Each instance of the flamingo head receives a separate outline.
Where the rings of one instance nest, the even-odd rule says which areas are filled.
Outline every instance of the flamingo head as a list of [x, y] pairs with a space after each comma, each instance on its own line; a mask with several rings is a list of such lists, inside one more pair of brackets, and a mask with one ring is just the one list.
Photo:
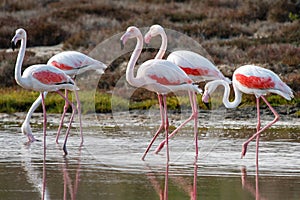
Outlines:
[[21, 127], [21, 130], [23, 134], [27, 136], [29, 144], [30, 143], [35, 141], [39, 141], [37, 139], [36, 140], [34, 136], [33, 136], [31, 128], [29, 123], [24, 122]]
[[16, 30], [15, 35], [11, 41], [13, 51], [15, 49], [16, 45], [19, 40], [26, 39], [27, 35], [25, 30], [21, 28], [20, 28]]
[[157, 24], [156, 25], [152, 25], [149, 30], [145, 35], [144, 37], [145, 43], [148, 43], [146, 44], [150, 43], [151, 38], [161, 34], [163, 31], [164, 33], [163, 27]]
[[121, 42], [121, 49], [123, 49], [125, 44], [129, 38], [130, 39], [140, 37], [142, 37], [142, 35], [140, 31], [137, 27], [133, 26], [131, 26], [127, 28], [126, 32], [122, 35], [120, 40]]
[[202, 100], [204, 103], [208, 103], [210, 98], [210, 96], [216, 89], [218, 85], [214, 84], [214, 81], [210, 81], [212, 82], [209, 82], [206, 84], [204, 88], [204, 92], [202, 96]]

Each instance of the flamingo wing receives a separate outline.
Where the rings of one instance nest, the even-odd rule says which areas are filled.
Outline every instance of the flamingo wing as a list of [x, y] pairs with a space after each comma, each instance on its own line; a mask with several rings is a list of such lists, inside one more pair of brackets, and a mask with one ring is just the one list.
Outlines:
[[184, 72], [188, 75], [195, 81], [216, 80], [216, 79], [227, 80], [219, 70], [214, 64], [204, 57], [196, 53], [190, 51], [180, 50], [182, 51], [177, 51], [173, 52], [169, 55], [167, 59], [183, 69]]
[[155, 83], [167, 86], [168, 85], [178, 85], [188, 83], [192, 83], [192, 80], [184, 73], [185, 72], [172, 63], [168, 61], [164, 60], [149, 60], [147, 61], [141, 65], [137, 73], [137, 78], [142, 77], [144, 77], [146, 82], [153, 84]]
[[257, 93], [260, 93], [264, 91], [264, 93], [269, 92], [277, 93], [278, 94], [288, 99], [293, 96], [291, 88], [280, 79], [279, 76], [272, 71], [264, 68], [252, 65], [245, 65], [236, 70], [233, 76], [235, 76], [233, 78], [241, 85], [246, 88], [256, 90]]
[[75, 51], [66, 51], [55, 55], [49, 59], [50, 60], [46, 63], [49, 65], [55, 66], [55, 67], [65, 71], [68, 75], [74, 75], [85, 72], [85, 71], [90, 70], [95, 70], [100, 74], [104, 73], [104, 71], [107, 67], [107, 66], [103, 64], [103, 63], [88, 56], [82, 53]]
[[34, 80], [42, 84], [47, 85], [54, 85], [69, 84], [74, 85], [74, 81], [67, 75], [63, 71], [52, 66], [46, 65], [33, 65], [25, 70], [23, 74], [23, 77], [30, 77]]

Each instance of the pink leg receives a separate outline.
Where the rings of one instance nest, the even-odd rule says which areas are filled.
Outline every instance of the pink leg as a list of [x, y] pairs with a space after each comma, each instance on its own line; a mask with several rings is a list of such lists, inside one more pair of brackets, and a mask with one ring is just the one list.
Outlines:
[[162, 99], [162, 95], [160, 94], [158, 94], [158, 98], [160, 110], [161, 119], [161, 123], [153, 138], [151, 140], [149, 144], [142, 157], [142, 160], [144, 160], [153, 143], [156, 139], [159, 134], [164, 127], [165, 123], [164, 125], [164, 113]]
[[45, 197], [46, 180], [46, 130], [47, 122], [46, 111], [45, 104], [44, 95], [41, 91], [42, 103], [43, 113], [44, 123], [43, 127], [44, 137], [44, 151], [43, 168], [43, 184], [42, 195], [42, 199], [46, 198]]
[[79, 100], [78, 92], [76, 90], [75, 92], [74, 90], [77, 103], [77, 110], [79, 119], [80, 129], [81, 140], [81, 144], [82, 146], [84, 141], [83, 136], [82, 127], [81, 112], [81, 104]]
[[169, 177], [168, 179], [169, 175], [169, 163], [167, 160], [166, 167], [165, 177], [164, 192], [164, 200], [168, 200], [168, 181]]
[[72, 107], [72, 113], [70, 119], [69, 125], [67, 129], [65, 138], [63, 146], [63, 148], [65, 155], [69, 154], [67, 152], [66, 146], [67, 140], [70, 130], [74, 116], [76, 110], [74, 104], [69, 101], [68, 98], [67, 98], [59, 91], [55, 91], [64, 98]]
[[192, 200], [196, 200], [197, 198], [197, 173], [198, 165], [195, 164], [194, 167], [194, 174], [193, 185], [192, 189], [193, 188], [191, 192], [191, 196], [190, 194]]
[[[261, 96], [261, 97], [273, 113], [275, 116], [274, 120], [269, 123], [264, 127], [258, 131], [243, 144], [241, 157], [243, 158], [245, 155], [247, 150], [247, 146], [251, 140], [252, 141], [255, 138], [262, 132], [269, 127], [279, 120], [279, 116], [278, 114], [265, 98], [266, 97]], [[256, 150], [258, 153], [258, 147], [257, 145]]]
[[[193, 101], [194, 103], [193, 97], [193, 93], [191, 92], [189, 92], [189, 96], [192, 109], [192, 113], [193, 112], [191, 116], [179, 126], [169, 135], [169, 139], [175, 135], [181, 128], [194, 118], [195, 118], [194, 108]], [[158, 146], [155, 151], [156, 154], [160, 152], [162, 148], [163, 148], [166, 141], [167, 140], [163, 140]]]
[[194, 126], [194, 131], [195, 147], [195, 166], [198, 159], [198, 110], [197, 97], [196, 93], [193, 93], [193, 107], [192, 111], [193, 110]]
[[169, 123], [167, 114], [167, 110], [166, 95], [163, 95], [163, 103], [164, 111], [165, 125], [164, 123], [165, 127], [165, 132], [166, 136], [165, 134], [166, 140], [165, 138], [166, 142], [166, 146], [167, 160], [167, 165], [169, 161], [169, 150], [168, 139], [169, 133], [168, 135], [169, 131]]
[[[260, 98], [256, 98], [257, 110], [257, 124], [256, 128], [257, 132], [259, 131], [261, 126], [260, 115], [260, 106], [259, 104]], [[258, 166], [258, 154], [259, 142], [260, 134], [258, 134], [256, 138], [256, 166]]]
[[[61, 129], [62, 128], [65, 115], [69, 106], [68, 100], [67, 102], [65, 99], [65, 103], [63, 111], [60, 122], [56, 137], [56, 142], [58, 145], [58, 141]], [[69, 90], [65, 89], [65, 97], [68, 98], [68, 91]]]

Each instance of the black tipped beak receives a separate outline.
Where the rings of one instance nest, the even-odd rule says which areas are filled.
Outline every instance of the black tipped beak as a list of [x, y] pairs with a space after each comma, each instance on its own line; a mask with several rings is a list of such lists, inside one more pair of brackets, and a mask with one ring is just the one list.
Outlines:
[[209, 102], [203, 102], [207, 109], [211, 109], [209, 108], [211, 107]]
[[124, 49], [124, 45], [122, 40], [120, 41], [121, 49], [122, 51]]
[[16, 46], [14, 42], [15, 41], [11, 41], [11, 47], [13, 51], [15, 50]]

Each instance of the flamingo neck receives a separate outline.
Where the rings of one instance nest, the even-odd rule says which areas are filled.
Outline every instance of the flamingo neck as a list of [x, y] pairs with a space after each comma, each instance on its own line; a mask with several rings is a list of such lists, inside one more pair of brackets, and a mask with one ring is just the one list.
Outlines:
[[22, 79], [21, 73], [21, 69], [23, 61], [25, 55], [26, 47], [26, 42], [27, 38], [26, 37], [21, 40], [21, 44], [19, 52], [17, 58], [15, 68], [15, 79], [17, 83], [21, 86], [25, 85], [24, 84], [23, 77]]
[[222, 85], [224, 86], [225, 92], [224, 90], [223, 100], [223, 104], [224, 104], [226, 108], [236, 108], [241, 102], [242, 98], [242, 94], [238, 88], [233, 84], [234, 96], [234, 101], [230, 102], [229, 99], [230, 92], [230, 88], [228, 83], [224, 81], [222, 81]]
[[210, 82], [207, 85], [210, 91], [209, 94], [213, 93], [216, 88], [220, 85], [222, 85], [224, 88], [224, 92], [222, 101], [226, 108], [236, 108], [241, 102], [242, 98], [242, 94], [238, 88], [233, 84], [234, 94], [235, 98], [234, 101], [230, 102], [229, 99], [230, 92], [230, 88], [229, 83], [223, 80], [215, 80]]
[[167, 36], [165, 32], [163, 31], [161, 31], [160, 34], [162, 41], [160, 48], [156, 56], [155, 55], [155, 59], [162, 59], [166, 51], [167, 47]]
[[137, 39], [137, 43], [133, 52], [128, 63], [126, 71], [126, 79], [130, 85], [137, 87], [141, 87], [144, 84], [143, 81], [138, 79], [134, 77], [134, 67], [136, 64], [137, 60], [141, 53], [143, 46], [143, 37], [144, 36], [140, 35], [136, 37]]

